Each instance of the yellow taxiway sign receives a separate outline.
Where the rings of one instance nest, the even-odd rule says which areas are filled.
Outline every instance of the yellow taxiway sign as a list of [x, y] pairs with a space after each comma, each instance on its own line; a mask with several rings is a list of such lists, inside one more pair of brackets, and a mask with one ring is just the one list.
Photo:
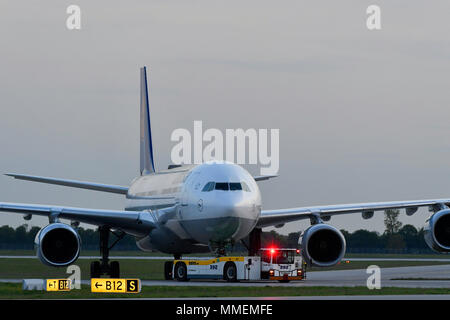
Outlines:
[[91, 292], [100, 293], [139, 293], [141, 290], [141, 284], [139, 279], [119, 279], [97, 278], [91, 278]]
[[69, 279], [47, 279], [46, 282], [46, 291], [70, 291], [71, 289], [71, 280]]

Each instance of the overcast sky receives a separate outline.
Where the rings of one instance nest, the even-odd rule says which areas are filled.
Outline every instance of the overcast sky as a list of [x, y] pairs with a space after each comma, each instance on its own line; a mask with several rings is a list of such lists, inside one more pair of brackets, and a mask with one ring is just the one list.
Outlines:
[[[0, 2], [0, 173], [13, 172], [127, 185], [139, 172], [139, 66], [149, 66], [150, 101], [156, 166], [164, 170], [170, 161], [171, 133], [178, 128], [193, 129], [193, 120], [202, 120], [204, 128], [276, 128], [280, 130], [280, 177], [260, 183], [264, 209], [346, 203], [450, 197], [450, 98], [449, 85], [450, 63], [449, 19], [450, 3], [445, 1], [388, 1], [126, 1], [18, 1]], [[0, 176], [0, 201], [51, 204], [97, 208], [123, 209], [123, 196], [14, 180]], [[330, 223], [339, 228], [384, 231], [383, 213], [370, 220], [363, 220], [359, 214], [333, 218]], [[370, 32], [366, 27], [366, 9], [371, 3], [381, 6], [382, 30]], [[81, 30], [69, 31], [66, 27], [66, 9], [71, 3], [81, 6]], [[412, 217], [401, 216], [401, 221], [421, 227], [429, 214], [424, 208]], [[0, 225], [17, 226], [25, 222], [19, 214], [1, 213]], [[278, 230], [284, 233], [302, 230], [308, 226], [308, 222], [293, 222]], [[46, 225], [47, 219], [33, 216], [32, 225]], [[257, 166], [246, 166], [254, 174], [260, 173]]]

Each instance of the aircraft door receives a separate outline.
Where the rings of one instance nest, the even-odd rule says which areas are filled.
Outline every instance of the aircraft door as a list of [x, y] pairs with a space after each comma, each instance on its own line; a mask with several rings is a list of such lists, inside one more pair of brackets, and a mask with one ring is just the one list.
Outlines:
[[181, 198], [181, 203], [183, 207], [187, 207], [188, 206], [192, 196], [193, 196], [194, 187], [198, 178], [200, 174], [200, 172], [195, 172], [189, 176], [186, 181], [186, 182]]

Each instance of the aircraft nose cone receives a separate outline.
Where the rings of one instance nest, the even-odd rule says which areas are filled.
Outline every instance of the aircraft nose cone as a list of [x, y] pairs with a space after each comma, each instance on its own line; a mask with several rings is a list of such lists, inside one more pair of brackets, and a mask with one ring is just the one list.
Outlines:
[[242, 196], [236, 196], [223, 203], [222, 209], [222, 213], [223, 221], [227, 224], [233, 226], [233, 238], [239, 239], [244, 237], [248, 235], [254, 227], [257, 221], [258, 215], [259, 215], [258, 208], [254, 202], [249, 200]]
[[235, 217], [252, 218], [253, 216], [252, 212], [254, 207], [253, 202], [240, 195], [236, 195], [224, 200], [221, 205], [222, 215], [228, 217]]

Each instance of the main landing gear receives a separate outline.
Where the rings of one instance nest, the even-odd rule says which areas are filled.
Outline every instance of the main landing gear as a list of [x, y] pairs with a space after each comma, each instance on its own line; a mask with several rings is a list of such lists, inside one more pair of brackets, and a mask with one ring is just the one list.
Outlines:
[[[164, 272], [165, 280], [172, 280], [173, 278], [173, 265], [174, 261], [166, 261], [164, 265]], [[181, 258], [181, 254], [174, 254], [174, 260], [180, 260]], [[179, 272], [177, 273], [181, 272], [176, 268], [175, 273]]]
[[254, 228], [250, 233], [248, 239], [248, 245], [243, 239], [242, 242], [244, 245], [248, 250], [248, 255], [251, 256], [255, 256], [261, 248], [261, 236], [262, 230], [258, 228]]
[[[120, 266], [118, 261], [113, 261], [109, 262], [109, 252], [115, 245], [119, 241], [124, 237], [125, 233], [123, 232], [119, 233], [115, 233], [111, 231], [109, 227], [105, 226], [99, 227], [100, 241], [100, 248], [101, 260], [91, 262], [90, 268], [90, 272], [91, 278], [98, 278], [102, 275], [107, 275], [113, 278], [120, 278]], [[113, 242], [111, 246], [109, 244], [109, 234], [110, 232], [118, 238]]]

